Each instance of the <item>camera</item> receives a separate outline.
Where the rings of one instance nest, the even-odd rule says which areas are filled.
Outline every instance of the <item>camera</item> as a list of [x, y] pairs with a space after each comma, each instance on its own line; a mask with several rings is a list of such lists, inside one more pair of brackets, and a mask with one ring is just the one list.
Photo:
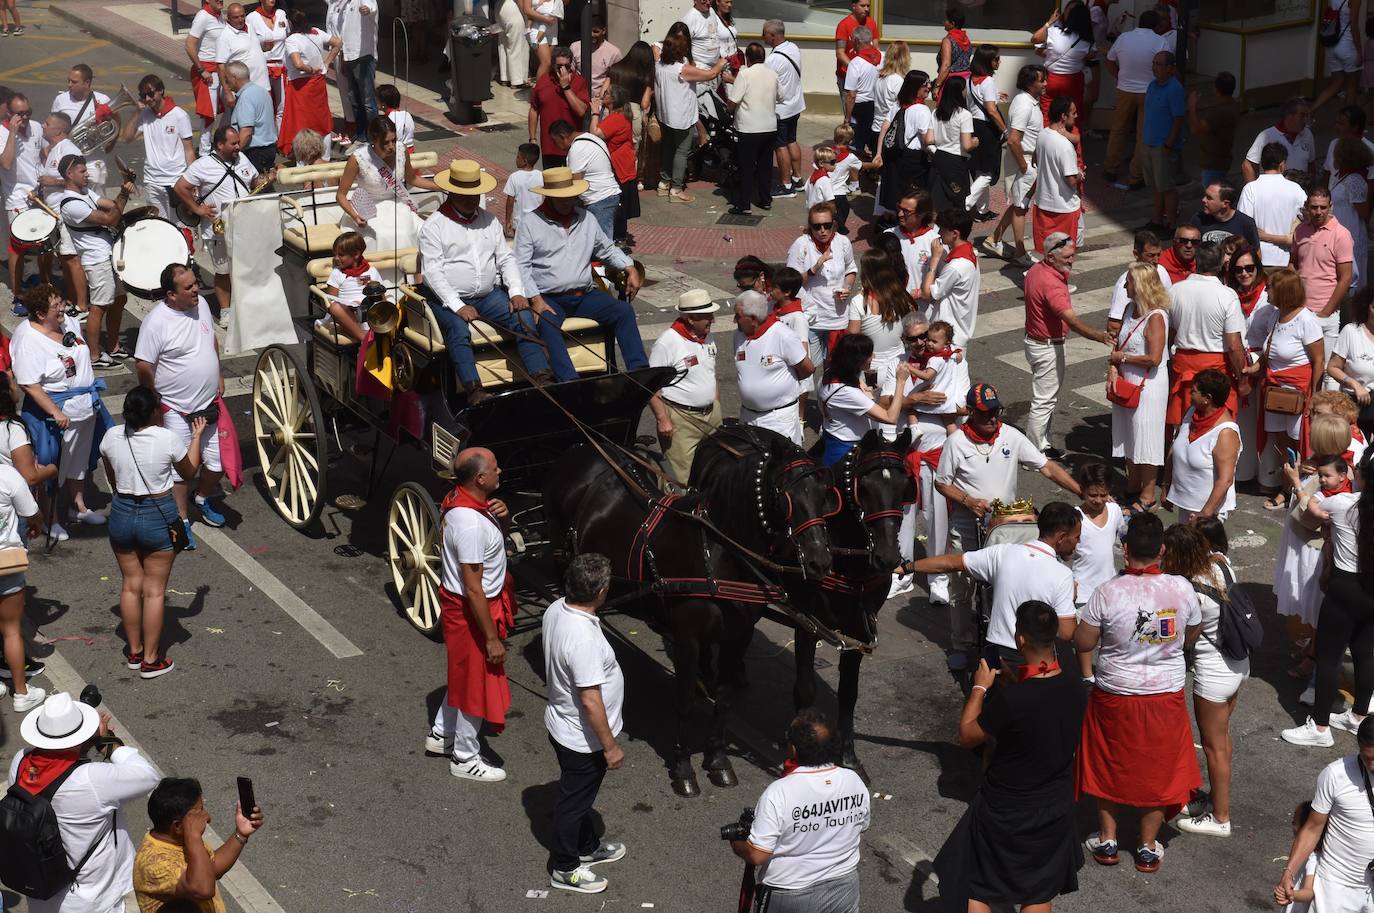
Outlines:
[[737, 821], [725, 825], [720, 828], [720, 836], [722, 840], [727, 841], [744, 840], [748, 838], [754, 818], [754, 811], [750, 808], [744, 808]]

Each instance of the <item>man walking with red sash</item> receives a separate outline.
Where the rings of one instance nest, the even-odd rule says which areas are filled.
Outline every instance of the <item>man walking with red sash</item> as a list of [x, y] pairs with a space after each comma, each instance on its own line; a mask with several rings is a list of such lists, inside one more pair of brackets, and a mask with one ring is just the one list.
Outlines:
[[502, 732], [511, 699], [504, 663], [506, 654], [503, 639], [513, 621], [515, 606], [512, 581], [508, 574], [502, 525], [510, 514], [504, 502], [490, 497], [499, 487], [500, 468], [492, 451], [470, 447], [458, 453], [454, 460], [455, 487], [442, 503], [442, 582], [439, 592], [448, 665], [448, 688], [424, 743], [427, 755], [448, 755], [453, 777], [495, 783], [506, 779], [506, 771], [482, 758], [478, 736], [484, 720], [496, 734]]

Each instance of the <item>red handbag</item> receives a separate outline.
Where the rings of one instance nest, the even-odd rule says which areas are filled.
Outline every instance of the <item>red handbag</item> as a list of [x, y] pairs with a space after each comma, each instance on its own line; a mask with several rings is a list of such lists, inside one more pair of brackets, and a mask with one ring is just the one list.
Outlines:
[[[1143, 380], [1139, 384], [1128, 382], [1119, 372], [1116, 380], [1106, 393], [1109, 401], [1124, 408], [1133, 409], [1138, 407], [1144, 384]], [[1122, 350], [1134, 334], [1150, 318], [1148, 314], [1140, 320], [1127, 336], [1114, 350]]]

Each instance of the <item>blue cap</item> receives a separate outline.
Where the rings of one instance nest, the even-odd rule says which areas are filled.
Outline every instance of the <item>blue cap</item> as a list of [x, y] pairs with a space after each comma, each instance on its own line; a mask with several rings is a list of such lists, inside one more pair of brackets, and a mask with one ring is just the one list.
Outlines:
[[967, 395], [967, 405], [970, 410], [974, 410], [991, 413], [1000, 411], [1002, 407], [996, 388], [986, 383], [977, 383], [972, 385]]

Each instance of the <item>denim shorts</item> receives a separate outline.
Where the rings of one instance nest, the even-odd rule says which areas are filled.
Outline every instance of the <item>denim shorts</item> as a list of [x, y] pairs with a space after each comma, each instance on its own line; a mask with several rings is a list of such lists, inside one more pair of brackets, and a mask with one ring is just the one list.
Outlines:
[[113, 547], [122, 550], [136, 550], [146, 552], [168, 550], [173, 547], [167, 528], [171, 522], [180, 522], [175, 498], [170, 493], [155, 497], [138, 497], [116, 493], [113, 497], [108, 526], [108, 536]]
[[21, 571], [16, 573], [5, 575], [0, 575], [0, 597], [5, 597], [24, 590], [26, 585], [26, 579], [25, 572]]

